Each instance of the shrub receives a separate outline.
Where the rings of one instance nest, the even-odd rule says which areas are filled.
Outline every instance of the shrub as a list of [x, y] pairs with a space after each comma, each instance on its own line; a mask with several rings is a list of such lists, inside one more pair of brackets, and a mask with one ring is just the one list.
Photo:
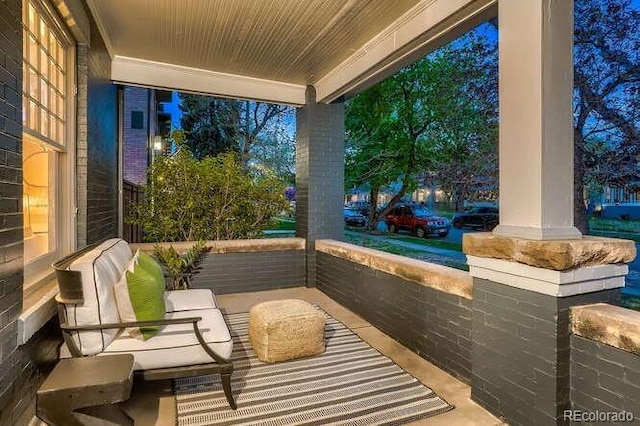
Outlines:
[[148, 171], [148, 184], [144, 189], [145, 197], [142, 203], [132, 207], [131, 223], [143, 226], [146, 241], [187, 241], [253, 238], [259, 236], [264, 228], [272, 224], [273, 217], [288, 206], [282, 193], [284, 186], [277, 178], [267, 175], [253, 176], [245, 172], [232, 153], [196, 160], [184, 148], [171, 157], [162, 157], [155, 161]]

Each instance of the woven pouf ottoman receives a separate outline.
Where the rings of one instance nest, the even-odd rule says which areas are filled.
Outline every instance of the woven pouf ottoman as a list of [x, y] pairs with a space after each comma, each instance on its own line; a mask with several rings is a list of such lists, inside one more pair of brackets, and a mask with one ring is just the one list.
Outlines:
[[288, 299], [289, 300], [269, 301], [258, 304], [251, 308], [249, 322], [249, 337], [251, 345], [259, 360], [266, 362], [279, 362], [323, 353], [325, 349], [324, 331], [325, 321], [324, 314], [308, 303], [300, 300]]

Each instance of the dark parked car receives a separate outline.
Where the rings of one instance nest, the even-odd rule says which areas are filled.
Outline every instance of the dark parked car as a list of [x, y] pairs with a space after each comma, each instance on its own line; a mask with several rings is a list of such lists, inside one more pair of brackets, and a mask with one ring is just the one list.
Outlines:
[[444, 238], [448, 234], [451, 226], [449, 220], [435, 215], [423, 206], [414, 204], [407, 204], [394, 207], [389, 214], [385, 217], [385, 221], [390, 232], [394, 233], [401, 229], [408, 230], [417, 236], [422, 238], [434, 234]]
[[489, 231], [493, 230], [497, 226], [499, 219], [499, 211], [497, 208], [489, 207], [479, 207], [472, 209], [468, 212], [457, 214], [454, 217], [452, 221], [454, 228], [459, 229], [464, 227], [479, 228]]
[[345, 204], [345, 208], [352, 210], [354, 210], [361, 214], [365, 216], [368, 216], [371, 204], [367, 201], [352, 201]]
[[355, 210], [343, 208], [345, 224], [347, 225], [354, 226], [365, 226], [367, 221], [366, 217]]

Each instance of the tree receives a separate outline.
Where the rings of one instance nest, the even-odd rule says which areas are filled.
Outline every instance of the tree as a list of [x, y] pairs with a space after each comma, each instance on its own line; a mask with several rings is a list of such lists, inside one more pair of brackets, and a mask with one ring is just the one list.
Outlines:
[[279, 179], [267, 174], [253, 176], [245, 172], [232, 152], [198, 160], [183, 146], [173, 157], [159, 157], [148, 170], [148, 184], [144, 189], [145, 197], [142, 203], [134, 207], [130, 222], [142, 226], [147, 241], [183, 241], [251, 238], [259, 236], [264, 228], [271, 224], [272, 218], [288, 206], [283, 194], [284, 186]]
[[221, 153], [230, 152], [238, 152], [238, 131], [242, 104], [238, 101], [204, 96], [200, 95], [179, 93], [180, 109], [182, 113], [181, 124], [184, 134], [185, 144], [196, 158], [200, 159], [210, 156], [215, 156]]
[[574, 180], [575, 224], [584, 234], [589, 230], [584, 202], [584, 189], [586, 185], [618, 184], [639, 180], [638, 156], [640, 152], [640, 31], [640, 12], [631, 0], [575, 0], [575, 19], [574, 54]]
[[479, 191], [488, 192], [496, 196], [498, 187], [498, 64], [496, 40], [482, 35], [477, 31], [472, 31], [460, 40], [454, 51], [457, 65], [464, 74], [464, 81], [456, 108], [443, 118], [437, 133], [432, 136], [435, 142], [435, 150], [436, 160], [432, 169], [426, 172], [454, 202], [456, 211], [462, 211], [464, 199], [474, 198]]
[[[444, 182], [448, 177], [441, 172], [451, 173], [449, 169], [463, 158], [473, 158], [469, 165], [487, 164], [487, 157], [476, 158], [487, 149], [496, 151], [495, 130], [487, 131], [487, 108], [495, 110], [497, 104], [492, 105], [484, 97], [480, 103], [469, 81], [478, 75], [478, 59], [484, 56], [484, 50], [477, 47], [474, 41], [457, 48], [449, 47], [442, 48], [400, 71], [388, 79], [358, 95], [348, 102], [346, 114], [347, 142], [346, 180], [349, 185], [368, 185], [371, 190], [371, 209], [369, 217], [369, 229], [375, 229], [378, 223], [405, 195], [416, 187], [419, 177], [429, 171]], [[376, 204], [377, 194], [381, 187], [395, 181], [399, 182], [399, 188], [386, 207], [378, 211]]]
[[[240, 161], [246, 168], [251, 160], [264, 164], [268, 156], [271, 162], [275, 162], [273, 156], [268, 155], [280, 149], [289, 147], [291, 139], [291, 132], [287, 132], [287, 122], [290, 122], [293, 111], [292, 107], [281, 105], [261, 102], [243, 101], [243, 113], [239, 124], [238, 135]], [[286, 159], [288, 153], [283, 153]], [[281, 144], [282, 139], [285, 143]]]
[[200, 159], [226, 152], [234, 152], [245, 170], [257, 165], [263, 168], [269, 168], [289, 180], [293, 167], [294, 138], [291, 126], [292, 122], [293, 109], [288, 106], [252, 101], [242, 101], [189, 94], [180, 94], [182, 116], [181, 123], [186, 144], [196, 157]]

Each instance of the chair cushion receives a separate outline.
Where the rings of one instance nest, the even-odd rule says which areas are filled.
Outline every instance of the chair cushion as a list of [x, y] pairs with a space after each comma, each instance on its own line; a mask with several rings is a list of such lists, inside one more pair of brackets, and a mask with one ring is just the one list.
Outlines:
[[217, 306], [214, 295], [212, 291], [207, 289], [194, 289], [188, 290], [165, 291], [165, 308], [167, 313], [172, 312], [190, 310], [209, 309], [218, 307]]
[[[175, 367], [216, 362], [201, 348], [193, 329], [192, 324], [181, 324], [179, 325], [169, 325], [162, 328], [157, 335], [151, 339], [143, 341], [131, 337], [122, 332], [107, 348], [102, 354], [107, 355], [117, 353], [131, 353], [134, 357], [134, 370], [140, 370]], [[176, 318], [199, 317], [203, 318], [198, 325], [205, 341], [211, 349], [225, 359], [230, 357], [232, 349], [232, 340], [223, 317], [219, 309], [199, 309], [201, 310], [172, 312], [166, 314], [165, 318]]]
[[[80, 305], [68, 304], [64, 306], [69, 325], [89, 325], [118, 322], [120, 321], [113, 291], [114, 284], [119, 281], [132, 256], [131, 251], [126, 241], [119, 239], [111, 239], [106, 241], [76, 260], [69, 266], [70, 270], [81, 271], [84, 303]], [[73, 334], [73, 339], [83, 355], [92, 355], [103, 351], [114, 339], [119, 330], [102, 330], [100, 331], [84, 331]]]
[[[138, 257], [138, 264], [133, 260], [122, 278], [114, 285], [114, 292], [120, 317], [123, 322], [128, 322], [163, 319], [165, 314], [164, 293], [164, 278], [158, 265], [157, 271], [152, 265], [146, 264], [149, 269], [146, 268], [143, 260], [144, 253], [140, 253]], [[132, 337], [145, 340], [151, 338], [159, 331], [159, 327], [128, 327], [125, 332]]]

